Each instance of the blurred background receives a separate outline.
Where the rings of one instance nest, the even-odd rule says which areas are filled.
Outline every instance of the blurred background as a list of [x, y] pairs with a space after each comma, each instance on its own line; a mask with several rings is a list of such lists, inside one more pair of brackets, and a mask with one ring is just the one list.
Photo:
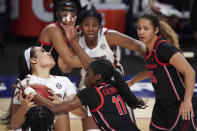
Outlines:
[[[145, 13], [155, 12], [163, 20], [167, 22], [179, 35], [180, 46], [185, 57], [197, 72], [197, 0], [70, 0], [74, 1], [78, 8], [78, 12], [85, 9], [95, 8], [103, 15], [103, 21], [102, 25], [110, 29], [116, 30], [129, 36], [138, 39], [136, 31], [136, 24], [139, 17]], [[41, 30], [48, 24], [54, 21], [56, 3], [60, 0], [0, 0], [0, 99], [0, 115], [4, 112], [9, 105], [13, 90], [11, 84], [15, 83], [18, 76], [17, 69], [17, 63], [19, 55], [25, 49], [36, 44], [38, 40]], [[131, 90], [138, 96], [149, 100], [148, 105], [149, 107], [144, 110], [135, 110], [135, 114], [137, 119], [137, 124], [141, 130], [146, 131], [148, 127], [154, 102], [154, 91], [148, 79], [133, 85]], [[145, 62], [135, 53], [126, 49], [121, 49], [121, 62], [125, 71], [125, 79], [131, 78], [143, 69], [145, 68]], [[78, 74], [80, 69], [76, 69], [70, 73], [65, 75], [69, 77], [74, 84], [78, 81]], [[71, 123], [71, 127], [76, 127], [77, 131], [81, 125], [79, 120], [79, 124], [72, 126], [72, 120]], [[197, 79], [194, 92], [197, 96]], [[0, 130], [4, 130], [1, 127], [0, 125]], [[146, 118], [144, 119], [138, 119], [140, 118]], [[76, 124], [75, 120], [73, 123]], [[76, 130], [72, 128], [73, 131]]]
[[[94, 7], [103, 15], [103, 26], [113, 29], [132, 37], [138, 39], [136, 32], [136, 23], [138, 19], [142, 14], [154, 12], [158, 14], [160, 18], [164, 20], [179, 34], [180, 46], [183, 52], [183, 54], [193, 67], [197, 71], [197, 16], [196, 14], [197, 10], [197, 0], [73, 0], [77, 6], [78, 12], [82, 10]], [[54, 21], [54, 15], [55, 6], [58, 0], [0, 0], [0, 97], [10, 97], [12, 92], [11, 84], [15, 83], [17, 76], [17, 62], [19, 54], [28, 47], [36, 45], [40, 32], [46, 25]], [[121, 49], [121, 62], [123, 65], [125, 72], [125, 77], [126, 79], [130, 78], [140, 71], [145, 68], [144, 61], [135, 53], [126, 49]], [[146, 96], [153, 97], [153, 88], [149, 84], [148, 80], [147, 80], [132, 88], [137, 95], [142, 96]], [[66, 74], [73, 82], [77, 82], [77, 75], [78, 71], [76, 68], [72, 73]], [[197, 92], [196, 88], [194, 92]]]

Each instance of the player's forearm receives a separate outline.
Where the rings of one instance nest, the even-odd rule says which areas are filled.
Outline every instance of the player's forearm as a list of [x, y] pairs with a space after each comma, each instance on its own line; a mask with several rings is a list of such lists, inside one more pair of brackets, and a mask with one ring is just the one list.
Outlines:
[[29, 109], [22, 107], [24, 106], [20, 106], [15, 114], [12, 115], [11, 119], [11, 123], [10, 124], [12, 129], [16, 129], [21, 128], [22, 124], [24, 123], [25, 117], [24, 117], [26, 113], [28, 110]]
[[144, 70], [143, 71], [139, 73], [130, 80], [127, 81], [129, 87], [130, 86], [131, 86], [137, 82], [138, 82], [147, 78], [148, 78], [148, 71], [146, 69]]
[[184, 73], [185, 83], [185, 90], [184, 101], [191, 101], [193, 94], [194, 88], [195, 84], [194, 86], [195, 82], [195, 71], [192, 69], [191, 69], [187, 71], [185, 75]]
[[55, 114], [62, 113], [58, 110], [61, 108], [58, 108], [58, 104], [56, 104], [54, 103], [49, 100], [48, 100], [37, 94], [36, 94], [34, 98], [32, 99], [37, 103], [43, 105], [47, 107]]
[[71, 113], [73, 113], [75, 115], [83, 118], [87, 117], [87, 113], [85, 107], [81, 107], [79, 108], [78, 108], [74, 110], [71, 111]]
[[78, 57], [80, 60], [84, 68], [87, 68], [89, 64], [90, 64], [92, 60], [91, 59], [82, 48], [79, 44], [78, 41], [78, 40], [79, 39], [75, 38], [71, 41], [72, 45], [72, 46], [78, 56]]
[[67, 46], [67, 45], [64, 44], [63, 46], [62, 43], [60, 43], [58, 44], [54, 42], [55, 43], [54, 46], [54, 47], [57, 51], [63, 62], [62, 63], [67, 65], [68, 66], [72, 68], [76, 68], [81, 67], [81, 64], [78, 58], [76, 57], [78, 56], [73, 55], [70, 50]]
[[81, 106], [81, 105], [80, 103], [76, 104], [73, 102], [71, 101], [73, 100], [69, 101], [65, 101], [65, 100], [57, 104], [50, 101], [37, 94], [36, 95], [33, 100], [37, 103], [41, 104], [47, 107], [55, 114], [59, 114], [63, 113], [68, 112], [77, 108]]

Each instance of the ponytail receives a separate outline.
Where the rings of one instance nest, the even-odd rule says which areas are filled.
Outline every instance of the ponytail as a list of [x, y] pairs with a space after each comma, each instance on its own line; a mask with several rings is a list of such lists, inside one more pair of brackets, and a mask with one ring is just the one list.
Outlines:
[[177, 33], [164, 21], [160, 20], [159, 22], [160, 26], [160, 32], [164, 38], [165, 38], [170, 41], [171, 41], [171, 42], [173, 45], [174, 46], [178, 49], [180, 49], [179, 41]]
[[113, 73], [114, 75], [115, 82], [117, 86], [119, 91], [122, 98], [126, 101], [127, 105], [133, 109], [137, 108], [142, 109], [146, 108], [147, 107], [145, 103], [141, 98], [137, 98], [130, 90], [130, 89], [122, 76], [119, 72], [114, 69]]

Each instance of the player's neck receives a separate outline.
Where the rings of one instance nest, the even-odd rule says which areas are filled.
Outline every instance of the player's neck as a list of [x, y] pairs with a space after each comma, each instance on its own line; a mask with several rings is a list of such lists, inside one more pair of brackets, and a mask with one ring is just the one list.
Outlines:
[[41, 69], [43, 70], [34, 70], [32, 73], [32, 75], [34, 75], [38, 77], [46, 79], [50, 78], [50, 70], [46, 69]]
[[149, 51], [151, 51], [153, 49], [155, 42], [157, 38], [157, 36], [154, 36], [152, 40], [147, 43], [146, 45]]
[[97, 39], [93, 39], [89, 40], [87, 39], [85, 40], [86, 42], [86, 46], [87, 44], [88, 48], [92, 49], [96, 47], [97, 45]]

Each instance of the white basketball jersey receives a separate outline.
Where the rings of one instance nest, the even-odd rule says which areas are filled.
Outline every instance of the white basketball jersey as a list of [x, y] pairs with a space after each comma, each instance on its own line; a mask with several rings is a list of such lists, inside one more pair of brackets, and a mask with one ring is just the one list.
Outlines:
[[[106, 28], [101, 28], [100, 30], [99, 28], [98, 34], [98, 38], [96, 47], [92, 49], [88, 48], [88, 46], [86, 44], [85, 39], [83, 35], [79, 35], [82, 37], [79, 38], [79, 42], [84, 51], [93, 59], [101, 58], [109, 60], [112, 64], [116, 65], [121, 66], [119, 62], [120, 58], [119, 48], [117, 48], [117, 49], [113, 51], [108, 44], [106, 38], [105, 34], [107, 33], [105, 32], [114, 32], [113, 30], [109, 30]], [[85, 72], [83, 68], [82, 70], [82, 77], [84, 77], [85, 76]], [[118, 54], [115, 54], [116, 53]]]
[[[58, 76], [54, 76], [50, 75], [50, 78], [46, 79], [38, 77], [34, 75], [27, 75], [27, 78], [26, 78], [20, 82], [24, 85], [25, 85], [27, 80], [28, 79], [29, 79], [29, 83], [32, 84], [42, 84], [53, 90], [55, 94], [59, 97], [63, 99], [66, 99], [66, 97], [72, 94], [76, 94], [76, 89], [72, 82], [66, 77]], [[19, 99], [18, 101], [18, 96], [15, 96], [13, 100], [13, 104], [20, 104]], [[17, 89], [16, 88], [15, 93], [19, 90]]]

